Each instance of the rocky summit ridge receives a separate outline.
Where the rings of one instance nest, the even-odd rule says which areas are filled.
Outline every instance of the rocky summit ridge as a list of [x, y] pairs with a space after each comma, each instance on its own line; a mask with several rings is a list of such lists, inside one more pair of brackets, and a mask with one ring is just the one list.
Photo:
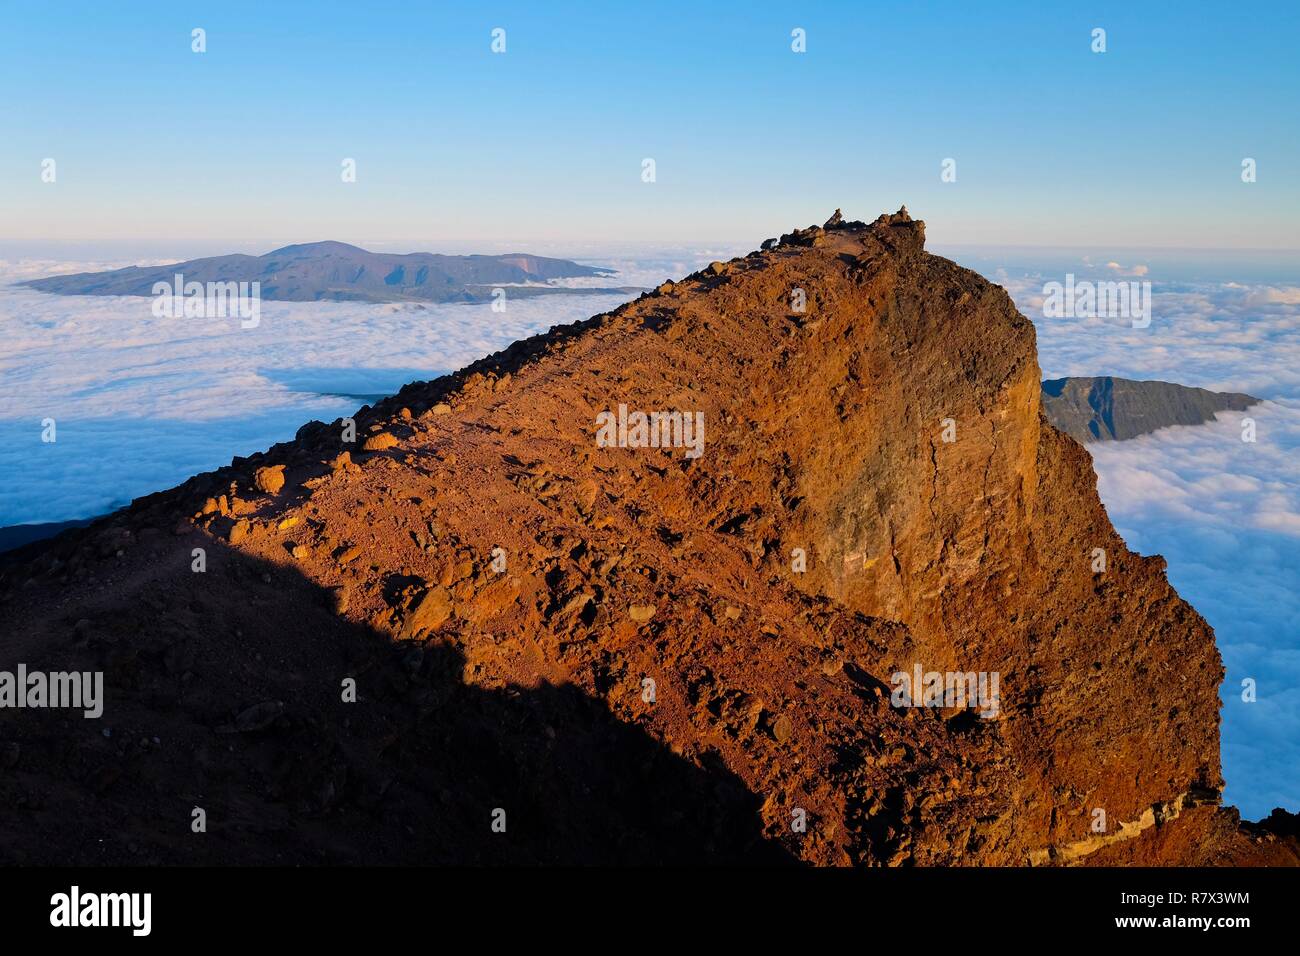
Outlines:
[[[614, 311], [522, 341], [451, 376], [410, 385], [349, 421], [305, 424], [294, 440], [156, 495], [8, 563], [0, 577], [1, 666], [105, 672], [106, 703], [99, 721], [48, 709], [8, 713], [0, 753], [1, 839], [19, 860], [57, 862], [739, 862], [884, 865], [1293, 863], [1298, 857], [1288, 815], [1252, 828], [1219, 804], [1218, 692], [1224, 671], [1209, 626], [1168, 584], [1163, 559], [1132, 554], [1106, 518], [1087, 451], [1044, 420], [1034, 330], [999, 286], [924, 250], [925, 227], [903, 210], [868, 224], [835, 217], [646, 294]], [[900, 702], [896, 674], [996, 677], [996, 699], [981, 710], [916, 691]], [[190, 830], [195, 807], [206, 813], [202, 840]]]

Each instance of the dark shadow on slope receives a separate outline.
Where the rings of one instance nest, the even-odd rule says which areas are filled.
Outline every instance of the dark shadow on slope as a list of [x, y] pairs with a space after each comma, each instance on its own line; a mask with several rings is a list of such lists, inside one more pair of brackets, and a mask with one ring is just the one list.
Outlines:
[[[0, 580], [0, 670], [104, 671], [106, 703], [98, 721], [69, 710], [0, 710], [0, 855], [5, 863], [82, 864], [697, 864], [794, 862], [784, 847], [763, 837], [757, 798], [731, 772], [686, 761], [573, 685], [476, 686], [465, 661], [492, 650], [492, 634], [466, 631], [447, 640], [395, 642], [332, 612], [333, 594], [305, 579], [292, 565], [255, 560], [197, 531], [178, 537], [158, 529], [139, 529], [121, 558], [90, 536], [58, 544], [30, 566], [5, 568]], [[23, 615], [23, 602], [61, 594], [61, 615]], [[194, 547], [206, 548], [207, 572], [189, 569]], [[344, 678], [356, 680], [357, 703], [342, 701]], [[206, 833], [191, 831], [195, 807], [206, 813]], [[496, 809], [505, 810], [505, 833], [492, 831]]]
[[24, 524], [0, 527], [0, 554], [16, 550], [54, 537], [67, 531], [84, 527], [97, 519], [77, 519], [65, 521]]

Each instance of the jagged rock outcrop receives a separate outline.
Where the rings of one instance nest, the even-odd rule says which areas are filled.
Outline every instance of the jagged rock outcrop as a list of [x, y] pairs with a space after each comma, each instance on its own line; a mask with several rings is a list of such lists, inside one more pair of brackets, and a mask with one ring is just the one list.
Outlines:
[[[893, 865], [928, 864], [1295, 862], [1294, 837], [1244, 828], [1217, 804], [1220, 660], [1209, 627], [1168, 585], [1162, 560], [1131, 554], [1105, 517], [1086, 451], [1043, 421], [1033, 328], [1000, 287], [924, 250], [924, 225], [901, 211], [868, 224], [831, 219], [647, 294], [614, 312], [525, 341], [442, 380], [414, 384], [349, 422], [307, 424], [295, 440], [147, 499], [3, 572], [4, 663], [106, 669], [109, 691], [102, 723], [27, 710], [4, 731], [20, 749], [0, 788], [12, 807], [0, 835], [28, 859], [141, 859], [158, 862], [739, 861]], [[997, 702], [987, 719], [969, 707], [898, 707], [890, 676], [921, 671], [998, 675]], [[635, 412], [671, 412], [664, 447], [639, 446]], [[268, 494], [255, 477], [282, 465], [283, 486]], [[204, 840], [189, 833], [193, 806], [208, 814]]]

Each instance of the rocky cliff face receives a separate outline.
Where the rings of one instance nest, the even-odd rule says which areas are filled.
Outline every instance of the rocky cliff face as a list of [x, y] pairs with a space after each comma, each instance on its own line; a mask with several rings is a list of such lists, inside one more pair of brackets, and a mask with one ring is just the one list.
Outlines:
[[[4, 666], [105, 669], [109, 696], [99, 723], [45, 710], [7, 713], [0, 795], [23, 812], [4, 818], [4, 838], [30, 859], [142, 859], [159, 862], [720, 861], [899, 864], [1295, 862], [1294, 838], [1243, 828], [1219, 807], [1218, 688], [1223, 672], [1209, 627], [1167, 584], [1162, 559], [1132, 555], [1105, 518], [1086, 451], [1043, 421], [1033, 328], [999, 287], [923, 250], [924, 226], [901, 211], [868, 224], [832, 220], [650, 293], [612, 313], [523, 342], [446, 379], [416, 384], [357, 417], [353, 443], [343, 422], [305, 425], [295, 441], [149, 498], [3, 572]], [[969, 674], [983, 706], [906, 706], [897, 674]], [[680, 413], [648, 448], [636, 412]], [[210, 821], [202, 840], [190, 831], [193, 807]]]
[[1221, 393], [1159, 381], [1137, 381], [1105, 376], [1055, 379], [1043, 382], [1045, 416], [1055, 427], [1081, 442], [1124, 440], [1176, 425], [1196, 425], [1212, 420], [1219, 411], [1241, 411], [1259, 403], [1259, 399], [1240, 393]]

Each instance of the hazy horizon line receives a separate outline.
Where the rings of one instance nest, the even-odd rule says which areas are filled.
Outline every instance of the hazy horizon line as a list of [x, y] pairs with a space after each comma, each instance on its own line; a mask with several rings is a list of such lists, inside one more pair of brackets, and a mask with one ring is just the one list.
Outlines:
[[[181, 242], [187, 243], [269, 244], [273, 249], [289, 245], [323, 242], [337, 242], [363, 247], [367, 243], [389, 244], [450, 243], [533, 243], [555, 245], [571, 244], [633, 247], [699, 245], [743, 246], [755, 242], [751, 239], [724, 238], [622, 239], [565, 239], [541, 237], [518, 237], [380, 238], [372, 237], [357, 239], [282, 237], [278, 238], [200, 237], [0, 237], [0, 243], [19, 245], [25, 243], [90, 243], [113, 244]], [[1139, 251], [1236, 252], [1245, 253], [1300, 254], [1300, 247], [1177, 245], [1155, 244], [1122, 245], [1047, 243], [1016, 243], [931, 240], [926, 248], [967, 248], [1001, 250]]]

